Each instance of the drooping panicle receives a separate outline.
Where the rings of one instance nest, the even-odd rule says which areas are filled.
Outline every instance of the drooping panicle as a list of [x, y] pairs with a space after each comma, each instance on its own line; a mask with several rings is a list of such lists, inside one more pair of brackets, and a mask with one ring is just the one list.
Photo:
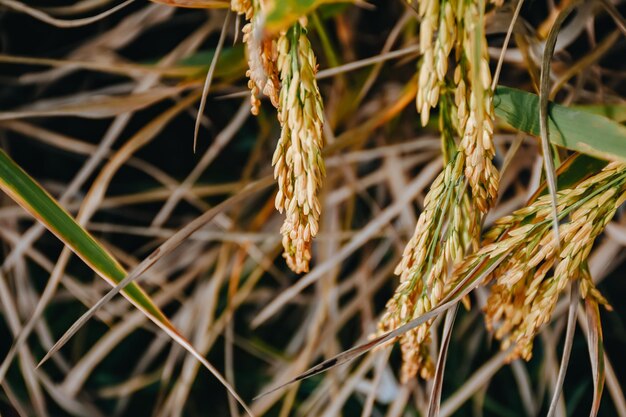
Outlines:
[[311, 256], [311, 242], [318, 232], [321, 207], [318, 197], [325, 173], [324, 162], [322, 157], [323, 139], [322, 133], [323, 117], [323, 108], [321, 96], [315, 78], [317, 67], [316, 59], [303, 27], [298, 22], [278, 39], [278, 68], [280, 73], [281, 85], [279, 104], [279, 120], [281, 124], [281, 134], [273, 157], [274, 175], [278, 182], [279, 189], [275, 202], [277, 209], [286, 216], [281, 232], [283, 236], [284, 256], [289, 267], [297, 273], [308, 272]]
[[252, 114], [257, 115], [259, 111], [261, 94], [267, 96], [276, 108], [278, 104], [278, 96], [280, 88], [277, 66], [277, 58], [276, 39], [265, 34], [263, 30], [263, 14], [256, 12], [254, 3], [250, 0], [232, 0], [231, 9], [238, 14], [244, 16], [247, 22], [242, 29], [248, 63], [248, 69], [245, 74], [249, 79], [248, 83], [251, 93], [250, 97]]
[[578, 280], [583, 298], [589, 297], [600, 304], [607, 304], [592, 282], [586, 265], [588, 257], [594, 242], [626, 197], [626, 164], [611, 163], [600, 173], [592, 176], [575, 187], [557, 192], [558, 209], [562, 222], [560, 226], [560, 251], [554, 243], [554, 235], [551, 229], [552, 218], [550, 195], [541, 196], [534, 202], [498, 220], [485, 236], [485, 247], [460, 264], [451, 283], [465, 275], [477, 259], [494, 258], [507, 252], [507, 257], [492, 274], [494, 280], [485, 309], [487, 326], [494, 331], [496, 338], [502, 340], [502, 349], [514, 348], [508, 359], [521, 357], [527, 360], [531, 357], [534, 338], [542, 326], [549, 322], [559, 297], [572, 280]]
[[[446, 287], [454, 265], [462, 260], [478, 229], [478, 218], [475, 211], [471, 209], [463, 178], [463, 159], [458, 152], [433, 183], [424, 201], [424, 210], [419, 217], [413, 236], [406, 246], [401, 261], [396, 268], [395, 273], [400, 276], [400, 283], [393, 297], [388, 301], [386, 311], [379, 323], [379, 333], [386, 333], [429, 311], [437, 305], [445, 295]], [[430, 378], [434, 370], [429, 350], [431, 320], [424, 324], [404, 334], [400, 339], [403, 361], [401, 379], [405, 382], [419, 374], [423, 378]]]

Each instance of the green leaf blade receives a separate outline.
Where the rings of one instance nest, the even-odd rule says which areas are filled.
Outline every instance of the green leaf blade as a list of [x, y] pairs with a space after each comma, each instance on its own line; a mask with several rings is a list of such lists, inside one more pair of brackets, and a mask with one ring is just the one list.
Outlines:
[[[84, 229], [42, 188], [2, 150], [0, 150], [0, 187], [13, 199], [32, 215], [61, 240], [94, 271], [112, 285], [119, 283], [126, 275], [124, 268]], [[169, 323], [168, 319], [152, 301], [148, 295], [136, 283], [132, 283], [122, 291], [125, 296], [155, 318], [165, 323]]]
[[[110, 283], [114, 287], [127, 277], [127, 273], [109, 252], [103, 247], [64, 209], [32, 178], [0, 148], [0, 188], [60, 239], [95, 272]], [[165, 332], [177, 343], [190, 353], [212, 373], [245, 410], [248, 415], [253, 416], [250, 409], [224, 377], [187, 341], [138, 284], [131, 282], [121, 289], [122, 294], [136, 307]], [[43, 363], [61, 347], [82, 324], [80, 318], [48, 352], [39, 365]]]
[[[605, 160], [626, 162], [626, 127], [600, 115], [552, 103], [549, 106], [549, 127], [551, 143], [560, 146]], [[535, 136], [539, 136], [539, 97], [534, 94], [511, 88], [499, 86], [496, 90], [494, 99], [495, 114], [516, 129]]]

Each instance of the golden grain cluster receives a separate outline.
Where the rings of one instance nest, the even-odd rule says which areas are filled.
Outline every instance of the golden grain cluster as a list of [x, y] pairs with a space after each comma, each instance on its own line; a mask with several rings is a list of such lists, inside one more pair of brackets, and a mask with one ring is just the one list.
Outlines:
[[[383, 333], [392, 330], [430, 310], [439, 303], [445, 294], [452, 267], [463, 259], [467, 248], [472, 243], [479, 229], [477, 212], [471, 209], [463, 176], [464, 158], [457, 154], [433, 183], [424, 201], [424, 210], [420, 216], [413, 236], [406, 246], [402, 259], [394, 272], [400, 276], [400, 283], [394, 295], [387, 304], [387, 309], [379, 324], [379, 331]], [[434, 370], [428, 347], [430, 339], [430, 322], [405, 333], [400, 339], [403, 361], [401, 380], [406, 381], [418, 374], [425, 379], [431, 377]]]
[[255, 8], [251, 0], [232, 0], [231, 9], [239, 15], [243, 15], [247, 21], [242, 30], [248, 61], [248, 69], [245, 74], [249, 79], [248, 83], [251, 93], [250, 97], [252, 114], [258, 115], [259, 111], [261, 94], [267, 96], [276, 108], [278, 104], [278, 97], [280, 86], [276, 64], [277, 58], [276, 40], [272, 37], [263, 35], [263, 13], [255, 13]]
[[[429, 122], [431, 109], [438, 108], [445, 166], [430, 188], [414, 232], [395, 271], [401, 280], [379, 323], [378, 333], [389, 332], [433, 309], [481, 262], [499, 259], [500, 264], [490, 276], [493, 283], [485, 310], [487, 325], [506, 349], [512, 347], [510, 358], [530, 358], [534, 338], [541, 326], [548, 322], [559, 296], [571, 280], [578, 280], [582, 296], [605, 305], [606, 301], [594, 286], [586, 264], [592, 245], [625, 197], [626, 185], [626, 165], [614, 163], [574, 188], [559, 191], [557, 198], [560, 221], [560, 245], [555, 245], [549, 196], [541, 196], [525, 207], [497, 221], [484, 237], [481, 248], [481, 226], [484, 215], [496, 202], [499, 184], [499, 173], [493, 162], [495, 151], [493, 142], [494, 118], [492, 82], [484, 25], [484, 15], [487, 8], [497, 7], [501, 2], [437, 0], [420, 0], [418, 6], [421, 57], [419, 69], [416, 106], [424, 126]], [[316, 79], [317, 63], [303, 25], [299, 22], [275, 37], [263, 33], [263, 14], [254, 10], [259, 7], [248, 0], [232, 0], [232, 9], [250, 21], [243, 28], [248, 57], [252, 112], [258, 114], [261, 94], [266, 95], [278, 110], [281, 133], [272, 161], [278, 186], [275, 207], [286, 216], [281, 231], [285, 258], [289, 267], [297, 273], [308, 272], [311, 259], [311, 242], [318, 232], [321, 212], [319, 193], [325, 173], [322, 152], [323, 105]], [[434, 371], [430, 350], [431, 320], [399, 336], [403, 360], [401, 379], [406, 382], [417, 375], [429, 379]]]
[[[420, 32], [420, 47], [422, 55], [419, 71], [416, 105], [424, 127], [430, 118], [430, 109], [440, 104], [441, 95], [454, 89], [454, 105], [456, 112], [450, 119], [455, 125], [458, 134], [462, 139], [459, 149], [466, 154], [465, 172], [472, 190], [474, 203], [482, 212], [486, 212], [496, 199], [499, 179], [497, 170], [492, 162], [495, 152], [491, 138], [493, 134], [493, 108], [491, 90], [491, 79], [486, 39], [484, 35], [484, 11], [480, 6], [485, 2], [475, 1], [457, 3], [450, 0], [425, 0], [418, 3], [418, 13], [421, 17]], [[450, 59], [454, 63], [453, 77], [448, 77]], [[440, 107], [440, 115], [442, 110], [451, 111]], [[454, 57], [450, 57], [454, 50]]]
[[[493, 132], [493, 111], [491, 83], [485, 37], [483, 31], [483, 13], [477, 1], [457, 3], [451, 1], [428, 0], [419, 2], [418, 12], [422, 19], [420, 27], [420, 44], [422, 55], [419, 71], [416, 103], [423, 126], [428, 123], [431, 108], [438, 106], [444, 154], [449, 160], [444, 170], [435, 181], [428, 193], [412, 239], [407, 243], [402, 260], [395, 271], [400, 277], [400, 284], [387, 306], [387, 310], [379, 324], [379, 333], [387, 332], [419, 316], [435, 307], [447, 293], [454, 266], [478, 246], [481, 216], [493, 205], [497, 196], [499, 174], [492, 161], [495, 151], [492, 140]], [[432, 377], [433, 369], [428, 348], [432, 320], [403, 335], [399, 340], [403, 356], [402, 380], [406, 381], [418, 374], [424, 378]], [[453, 70], [449, 69], [450, 59], [454, 65]]]
[[492, 161], [495, 151], [492, 139], [493, 133], [493, 109], [490, 72], [486, 38], [483, 32], [483, 11], [478, 9], [478, 5], [474, 2], [469, 4], [466, 8], [463, 20], [465, 29], [462, 36], [461, 46], [465, 52], [462, 64], [455, 69], [454, 80], [457, 87], [455, 97], [455, 101], [458, 111], [459, 132], [462, 138], [459, 150], [465, 154], [465, 173], [472, 191], [473, 200], [479, 210], [485, 213], [493, 205], [497, 196], [499, 180], [499, 174]]
[[278, 110], [278, 117], [281, 127], [281, 133], [273, 157], [274, 175], [279, 188], [275, 201], [276, 209], [286, 216], [281, 231], [285, 258], [288, 266], [296, 273], [308, 272], [311, 258], [311, 244], [318, 231], [321, 208], [318, 195], [325, 174], [322, 156], [323, 139], [322, 135], [323, 117], [323, 104], [315, 76], [317, 69], [316, 58], [306, 34], [306, 29], [298, 22], [277, 37], [265, 33], [263, 25], [263, 10], [256, 12], [263, 4], [256, 5], [249, 0], [232, 0], [230, 8], [250, 21], [242, 28], [249, 66], [246, 74], [249, 79], [248, 86], [251, 92], [251, 112], [257, 116], [259, 112], [261, 93], [269, 98], [271, 102]]
[[276, 208], [281, 212], [285, 212], [286, 218], [281, 230], [283, 236], [284, 256], [289, 267], [297, 273], [308, 272], [311, 255], [311, 242], [319, 230], [319, 219], [321, 208], [318, 195], [325, 173], [322, 155], [323, 139], [322, 134], [323, 112], [322, 101], [315, 77], [317, 66], [316, 59], [309, 42], [300, 24], [296, 24], [278, 39], [278, 64], [281, 80], [281, 87], [279, 105], [279, 119], [282, 129], [272, 162], [274, 166], [274, 176], [278, 180], [279, 190], [275, 199]]
[[534, 337], [541, 326], [549, 322], [559, 296], [570, 281], [579, 279], [582, 298], [591, 297], [602, 305], [607, 303], [591, 282], [587, 266], [587, 259], [594, 242], [626, 197], [626, 165], [619, 163], [611, 163], [602, 171], [573, 188], [563, 190], [557, 193], [558, 212], [563, 221], [559, 227], [560, 245], [555, 245], [551, 224], [551, 199], [545, 195], [509, 216], [501, 218], [485, 236], [485, 246], [474, 256], [493, 258], [507, 251], [507, 259], [493, 273], [494, 281], [485, 310], [488, 328], [495, 330], [495, 336], [503, 341], [502, 345], [504, 349], [514, 346], [510, 358], [521, 357], [528, 360], [531, 356]]

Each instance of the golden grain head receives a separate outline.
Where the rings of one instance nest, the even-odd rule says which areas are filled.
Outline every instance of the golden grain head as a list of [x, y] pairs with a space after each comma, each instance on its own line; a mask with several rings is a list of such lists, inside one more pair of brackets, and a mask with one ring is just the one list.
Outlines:
[[247, 20], [250, 20], [254, 14], [254, 8], [252, 0], [231, 0], [231, 10], [239, 15], [244, 15]]
[[[452, 123], [459, 137], [458, 143], [447, 132], [452, 151], [448, 153], [450, 160], [425, 197], [423, 212], [395, 270], [401, 280], [379, 324], [379, 333], [390, 331], [432, 309], [468, 274], [484, 260], [503, 257], [500, 266], [485, 279], [494, 281], [485, 310], [487, 325], [502, 342], [503, 348], [513, 347], [512, 357], [530, 358], [534, 336], [550, 318], [559, 296], [573, 279], [580, 279], [581, 293], [600, 302], [605, 302], [589, 278], [585, 278], [586, 261], [594, 241], [622, 201], [625, 180], [607, 185], [609, 181], [626, 176], [624, 165], [609, 164], [603, 172], [574, 188], [560, 191], [557, 196], [557, 207], [567, 220], [560, 226], [561, 244], [559, 250], [552, 234], [550, 196], [542, 196], [528, 206], [498, 220], [485, 236], [484, 245], [478, 250], [480, 222], [484, 214], [496, 203], [499, 185], [499, 173], [493, 162], [495, 151], [493, 140], [494, 124], [493, 92], [484, 27], [476, 30], [483, 22], [484, 10], [480, 10], [481, 3], [473, 1], [457, 4], [447, 1], [424, 0], [419, 2], [421, 59], [419, 68], [416, 104], [423, 126], [428, 123], [431, 109], [440, 104], [440, 123]], [[432, 320], [404, 334], [399, 340], [403, 357], [402, 380], [433, 374], [428, 345]], [[453, 71], [449, 70], [453, 50], [455, 61]]]
[[[479, 230], [477, 213], [470, 203], [462, 180], [464, 159], [457, 153], [435, 180], [425, 199], [425, 207], [419, 218], [413, 235], [404, 250], [403, 256], [394, 272], [400, 276], [400, 282], [393, 297], [388, 301], [386, 311], [379, 323], [379, 333], [387, 332], [429, 311], [443, 299], [449, 290], [448, 281], [454, 264], [460, 262]], [[433, 366], [428, 347], [432, 320], [406, 333], [399, 341], [403, 354], [402, 380], [405, 381], [418, 375], [424, 378], [432, 377]]]
[[464, 58], [455, 73], [455, 80], [458, 80], [455, 96], [462, 137], [460, 147], [466, 156], [466, 176], [472, 191], [474, 201], [478, 208], [484, 213], [496, 202], [499, 184], [499, 174], [492, 161], [495, 155], [495, 149], [493, 143], [493, 125], [494, 113], [491, 86], [491, 76], [489, 68], [489, 58], [485, 36], [477, 40], [473, 26], [480, 23], [480, 14], [477, 4], [472, 3], [466, 8], [465, 19], [466, 24], [462, 43], [464, 50]]
[[261, 94], [267, 96], [275, 107], [278, 107], [280, 85], [277, 64], [278, 54], [276, 42], [274, 38], [268, 37], [263, 33], [261, 18], [255, 15], [251, 21], [244, 26], [242, 30], [244, 34], [243, 39], [246, 45], [246, 52], [248, 60], [248, 68], [246, 75], [249, 79], [248, 86], [251, 91], [251, 111], [253, 115], [258, 115], [260, 104], [260, 99]]
[[[509, 359], [519, 358], [530, 359], [535, 336], [550, 319], [559, 297], [572, 280], [579, 280], [582, 297], [589, 297], [598, 303], [607, 305], [606, 301], [595, 287], [586, 266], [588, 256], [595, 240], [612, 217], [620, 203], [620, 198], [626, 190], [626, 165], [609, 165], [603, 172], [593, 176], [573, 189], [562, 190], [557, 195], [558, 205], [566, 210], [567, 220], [560, 225], [560, 250], [554, 243], [554, 235], [551, 229], [551, 213], [544, 208], [550, 206], [549, 196], [542, 196], [533, 203], [496, 223], [496, 229], [504, 224], [508, 226], [507, 232], [497, 231], [498, 241], [484, 247], [475, 257], [488, 256], [495, 257], [504, 246], [510, 252], [508, 257], [494, 273], [495, 284], [491, 287], [488, 301], [485, 307], [486, 321], [489, 328], [496, 329], [495, 336], [502, 341], [502, 348], [514, 347]], [[532, 219], [532, 223], [525, 223], [528, 219]]]
[[316, 59], [309, 42], [299, 25], [280, 36], [277, 43], [277, 67], [280, 73], [281, 86], [278, 104], [281, 133], [273, 158], [274, 172], [279, 188], [275, 201], [277, 209], [286, 216], [281, 232], [283, 236], [284, 256], [289, 267], [297, 273], [308, 272], [311, 257], [311, 241], [318, 234], [321, 206], [319, 199], [319, 192], [322, 185], [324, 173], [324, 163], [322, 157], [323, 139], [322, 135], [323, 115], [323, 107], [320, 93], [315, 78], [317, 68]]

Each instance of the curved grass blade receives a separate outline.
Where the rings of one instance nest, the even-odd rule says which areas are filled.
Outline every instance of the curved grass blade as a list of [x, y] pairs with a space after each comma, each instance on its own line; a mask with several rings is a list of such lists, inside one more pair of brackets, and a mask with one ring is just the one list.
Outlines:
[[542, 60], [540, 78], [539, 101], [539, 118], [541, 147], [543, 156], [544, 170], [551, 199], [552, 225], [555, 249], [560, 251], [560, 244], [559, 227], [556, 192], [557, 192], [557, 182], [552, 152], [549, 137], [548, 114], [548, 106], [550, 94], [550, 77], [551, 63], [559, 32], [562, 25], [565, 20], [569, 15], [583, 0], [576, 0], [559, 13], [551, 28], [545, 44]]
[[579, 286], [577, 281], [572, 281], [570, 284], [570, 297], [566, 333], [560, 367], [553, 395], [547, 415], [547, 417], [552, 417], [555, 415], [557, 408], [559, 399], [561, 395], [564, 381], [570, 358], [576, 326], [576, 316], [579, 298]]
[[[552, 103], [548, 103], [548, 115], [549, 139], [552, 144], [576, 151], [605, 160], [626, 162], [626, 127], [607, 118], [597, 114]], [[494, 98], [495, 114], [517, 130], [536, 136], [540, 133], [538, 112], [539, 106], [539, 97], [534, 94], [511, 88], [499, 86], [496, 90]]]
[[[0, 149], [0, 188], [54, 234], [63, 242], [95, 272], [114, 287], [125, 279], [127, 274], [123, 267], [84, 229], [42, 188], [7, 155], [4, 151]], [[126, 298], [160, 328], [166, 332], [173, 340], [184, 348], [200, 361], [225, 387], [250, 415], [253, 415], [245, 403], [217, 370], [184, 338], [144, 291], [135, 283], [131, 283], [121, 290], [122, 294]], [[48, 352], [41, 364], [61, 346]]]
[[369, 342], [359, 345], [341, 353], [311, 368], [290, 381], [273, 388], [255, 397], [255, 400], [265, 396], [283, 388], [291, 384], [311, 377], [327, 371], [330, 369], [350, 361], [385, 343], [390, 341], [407, 332], [419, 326], [429, 320], [456, 306], [463, 298], [472, 291], [489, 275], [496, 269], [509, 254], [510, 249], [493, 258], [487, 258], [477, 261], [476, 265], [455, 287], [442, 301], [440, 305], [420, 316], [393, 330], [375, 338]]
[[217, 45], [211, 61], [211, 63], [205, 79], [197, 116], [195, 121], [193, 143], [193, 150], [195, 154], [197, 141], [202, 120], [206, 105], [208, 95], [213, 78], [216, 66], [220, 56], [225, 39], [227, 30], [228, 29], [231, 15], [230, 10], [228, 10], [223, 25]]
[[174, 7], [191, 8], [214, 9], [224, 9], [230, 7], [230, 2], [223, 0], [150, 0], [154, 2]]
[[[575, 0], [559, 13], [551, 28], [545, 45], [541, 67], [539, 99], [540, 103], [539, 110], [540, 134], [545, 174], [551, 201], [552, 225], [555, 249], [560, 252], [560, 245], [559, 224], [557, 204], [557, 180], [549, 137], [548, 108], [550, 93], [550, 77], [551, 63], [560, 29], [565, 20], [576, 7], [581, 4], [583, 0]], [[553, 417], [556, 412], [568, 365], [576, 326], [576, 314], [579, 297], [579, 287], [577, 282], [573, 281], [570, 284], [570, 299], [565, 340], [561, 362], [556, 384], [547, 417]]]
[[96, 10], [109, 3], [109, 0], [78, 0], [73, 4], [65, 6], [62, 5], [58, 6], [54, 6], [42, 7], [41, 10], [52, 15], [57, 16], [71, 16], [90, 13], [94, 10]]
[[120, 4], [94, 16], [78, 19], [68, 20], [58, 19], [51, 16], [41, 10], [32, 7], [24, 3], [14, 0], [0, 0], [0, 4], [14, 10], [28, 15], [43, 22], [59, 28], [74, 28], [89, 25], [105, 18], [124, 8], [134, 2], [136, 0], [127, 0]]
[[595, 417], [598, 412], [603, 391], [605, 378], [604, 348], [601, 322], [598, 303], [588, 298], [585, 302], [585, 308], [587, 323], [587, 340], [589, 351], [593, 377], [594, 392], [592, 406], [590, 413], [590, 417]]
[[458, 303], [456, 306], [447, 311], [443, 329], [441, 345], [436, 367], [435, 375], [433, 381], [433, 385], [430, 397], [427, 417], [438, 417], [440, 412], [442, 390], [445, 367], [449, 345], [451, 340], [452, 330], [458, 310]]
[[493, 92], [498, 84], [500, 74], [504, 59], [514, 28], [519, 16], [522, 7], [524, 3], [524, 0], [518, 0], [506, 34], [498, 61], [494, 73], [491, 88]]

